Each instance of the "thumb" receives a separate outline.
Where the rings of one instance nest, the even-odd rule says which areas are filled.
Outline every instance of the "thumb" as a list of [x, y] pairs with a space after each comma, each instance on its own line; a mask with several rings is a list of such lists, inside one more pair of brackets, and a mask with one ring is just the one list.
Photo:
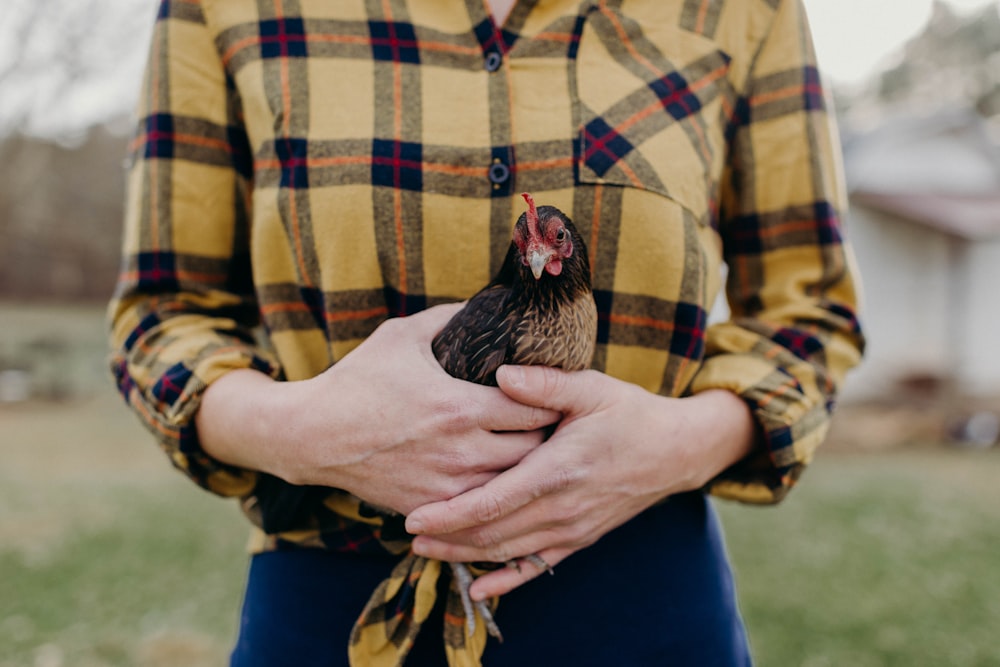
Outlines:
[[601, 374], [594, 371], [568, 372], [560, 369], [542, 366], [527, 366], [503, 365], [497, 371], [496, 376], [499, 387], [508, 397], [523, 404], [558, 411], [565, 415], [591, 411], [598, 406], [600, 393], [596, 384]]
[[431, 307], [407, 317], [406, 321], [411, 330], [421, 336], [432, 337], [439, 333], [453, 316], [463, 309], [466, 302], [456, 302]]

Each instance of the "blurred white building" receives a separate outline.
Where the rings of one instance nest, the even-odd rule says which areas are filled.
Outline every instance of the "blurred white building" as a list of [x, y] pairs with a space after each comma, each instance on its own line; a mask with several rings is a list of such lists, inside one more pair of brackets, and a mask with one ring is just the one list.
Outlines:
[[1000, 145], [981, 116], [971, 111], [890, 120], [871, 131], [844, 139], [845, 166], [852, 207], [847, 229], [862, 273], [864, 298], [863, 322], [870, 343], [865, 364], [852, 375], [844, 392], [845, 401], [893, 397], [900, 387], [920, 383], [941, 383], [969, 396], [1000, 397]]

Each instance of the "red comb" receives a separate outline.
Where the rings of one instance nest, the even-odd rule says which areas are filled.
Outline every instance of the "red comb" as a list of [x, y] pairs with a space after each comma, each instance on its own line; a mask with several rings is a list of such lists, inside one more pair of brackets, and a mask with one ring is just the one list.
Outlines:
[[524, 199], [528, 205], [528, 209], [527, 214], [529, 219], [531, 219], [537, 222], [537, 212], [535, 203], [533, 198], [531, 194], [526, 192], [520, 194]]

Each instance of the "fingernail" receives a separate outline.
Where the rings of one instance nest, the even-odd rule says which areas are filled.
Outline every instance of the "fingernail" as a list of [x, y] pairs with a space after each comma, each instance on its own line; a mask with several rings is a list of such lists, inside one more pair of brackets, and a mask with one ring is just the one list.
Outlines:
[[405, 528], [408, 533], [415, 535], [421, 534], [424, 529], [424, 525], [419, 519], [407, 518], [405, 524]]
[[510, 387], [517, 388], [522, 387], [525, 383], [525, 375], [524, 371], [520, 366], [512, 365], [507, 365], [500, 367], [505, 376], [506, 382]]

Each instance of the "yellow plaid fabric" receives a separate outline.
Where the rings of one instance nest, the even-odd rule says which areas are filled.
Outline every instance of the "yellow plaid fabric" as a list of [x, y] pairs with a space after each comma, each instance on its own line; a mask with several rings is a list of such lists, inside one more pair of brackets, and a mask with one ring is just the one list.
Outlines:
[[[524, 190], [570, 214], [588, 243], [599, 315], [597, 369], [670, 397], [722, 387], [745, 398], [760, 425], [759, 451], [709, 484], [712, 493], [755, 503], [776, 502], [790, 489], [827, 431], [837, 386], [861, 353], [855, 293], [842, 225], [844, 202], [837, 148], [799, 0], [531, 0], [518, 2], [504, 26], [494, 25], [482, 0], [163, 0], [153, 40], [132, 151], [122, 272], [111, 310], [114, 372], [122, 392], [178, 468], [216, 494], [239, 497], [260, 529], [255, 549], [272, 548], [283, 541], [328, 548], [405, 552], [406, 534], [385, 535], [382, 522], [340, 491], [292, 488], [271, 477], [221, 464], [201, 451], [192, 423], [204, 387], [231, 369], [250, 367], [290, 381], [315, 376], [349, 352], [384, 320], [468, 296], [488, 281], [503, 259]], [[730, 321], [709, 326], [707, 313], [724, 286], [732, 313]]]

